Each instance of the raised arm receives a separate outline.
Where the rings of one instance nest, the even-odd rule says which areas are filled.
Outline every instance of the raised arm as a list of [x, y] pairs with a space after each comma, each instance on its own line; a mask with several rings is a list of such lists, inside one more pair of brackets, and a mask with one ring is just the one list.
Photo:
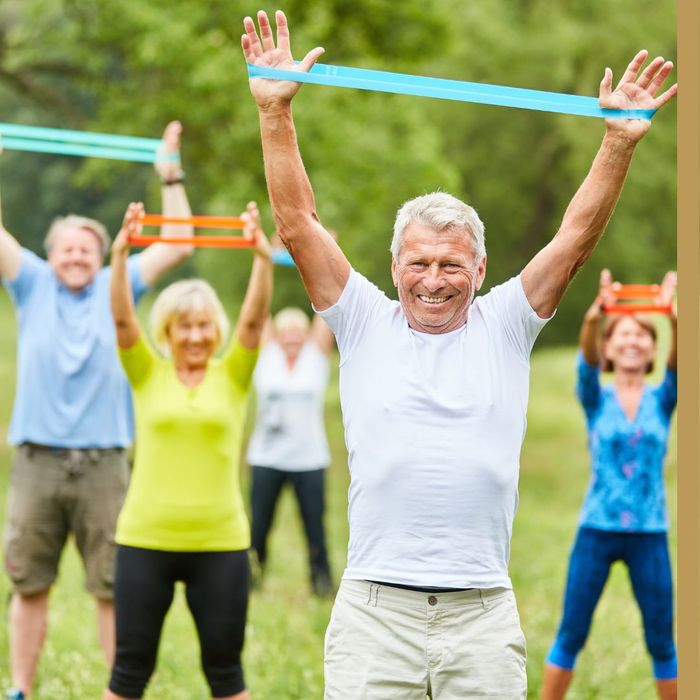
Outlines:
[[612, 301], [609, 297], [612, 280], [611, 272], [607, 269], [602, 269], [600, 277], [599, 290], [593, 302], [584, 315], [579, 337], [579, 345], [585, 360], [590, 365], [597, 365], [600, 359], [599, 355], [598, 340], [600, 325], [603, 318], [602, 307], [604, 303]]
[[335, 344], [335, 337], [332, 331], [324, 319], [316, 313], [311, 323], [310, 337], [324, 355], [329, 356], [333, 349]]
[[[176, 159], [157, 160], [154, 167], [161, 180], [162, 188], [162, 212], [164, 216], [188, 217], [192, 215], [184, 184], [184, 174], [179, 157], [181, 142], [182, 127], [179, 121], [172, 121], [166, 126], [163, 136], [162, 154], [176, 157]], [[153, 244], [146, 249], [141, 256], [141, 272], [147, 285], [152, 286], [162, 275], [182, 262], [193, 253], [194, 248], [190, 246], [166, 244]], [[190, 237], [194, 235], [194, 229], [191, 225], [164, 224], [161, 229], [161, 237]]]
[[[0, 205], [0, 276], [10, 282], [15, 280], [19, 272], [21, 261], [21, 247], [18, 241], [5, 229], [2, 217], [1, 202]], [[2, 152], [2, 147], [0, 142], [0, 155]]]
[[670, 311], [668, 316], [671, 328], [667, 364], [668, 368], [672, 370], [677, 370], [677, 315], [676, 304], [674, 299], [677, 285], [677, 276], [675, 271], [668, 271], [663, 278], [661, 285], [661, 303], [670, 305]]
[[127, 268], [127, 261], [129, 254], [128, 236], [134, 234], [138, 234], [141, 228], [138, 219], [143, 212], [143, 205], [139, 203], [131, 203], [128, 208], [123, 221], [122, 227], [112, 243], [111, 254], [110, 300], [113, 319], [115, 326], [118, 347], [124, 349], [132, 347], [140, 337], [140, 329], [134, 307], [134, 303]]
[[[589, 257], [603, 233], [617, 202], [637, 144], [650, 128], [650, 121], [641, 119], [607, 119], [604, 139], [587, 176], [566, 210], [560, 228], [550, 243], [538, 253], [523, 270], [521, 278], [525, 292], [532, 307], [542, 317], [548, 317], [554, 312], [573, 276]], [[607, 67], [600, 88], [599, 101], [601, 107], [613, 109], [658, 109], [676, 95], [676, 84], [656, 97], [674, 65], [658, 56], [640, 73], [647, 56], [647, 51], [640, 51], [631, 62], [616, 88], [612, 92], [612, 71]]]
[[[266, 179], [277, 230], [296, 263], [312, 303], [317, 310], [323, 310], [335, 304], [344, 288], [350, 273], [350, 265], [342, 251], [320, 222], [315, 207], [313, 192], [300, 155], [290, 102], [300, 87], [301, 83], [254, 78], [250, 80], [250, 88], [258, 107]], [[288, 70], [308, 72], [323, 51], [320, 47], [310, 51], [299, 64], [294, 64], [291, 53], [289, 32], [285, 16], [281, 11], [276, 12], [277, 35], [277, 47], [266, 12], [260, 11], [257, 16], [260, 29], [259, 37], [252, 18], [246, 17], [244, 21], [245, 34], [241, 37], [243, 52], [247, 63]]]
[[0, 221], [0, 276], [11, 282], [16, 279], [19, 272], [21, 261], [21, 247], [18, 241], [5, 229], [4, 225]]
[[254, 239], [256, 244], [254, 251], [255, 256], [247, 290], [241, 309], [239, 319], [233, 336], [247, 349], [256, 349], [261, 343], [262, 335], [269, 318], [273, 284], [273, 277], [270, 245], [261, 227], [259, 213], [255, 202], [250, 202], [247, 206], [247, 210], [241, 215], [246, 221], [245, 235]]

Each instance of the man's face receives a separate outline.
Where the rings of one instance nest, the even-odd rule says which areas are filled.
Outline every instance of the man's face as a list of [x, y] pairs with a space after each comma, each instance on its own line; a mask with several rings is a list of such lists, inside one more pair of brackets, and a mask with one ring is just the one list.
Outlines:
[[99, 269], [103, 266], [103, 260], [99, 240], [94, 232], [81, 228], [62, 228], [55, 233], [47, 257], [48, 261], [62, 284], [72, 292], [78, 292], [92, 282]]
[[448, 332], [460, 327], [466, 322], [469, 307], [477, 290], [481, 287], [485, 275], [486, 257], [477, 266], [470, 234], [461, 230], [446, 230], [439, 232], [427, 227], [412, 223], [405, 229], [398, 259], [392, 260], [392, 278], [398, 291], [399, 299], [411, 328], [421, 332], [435, 334]]

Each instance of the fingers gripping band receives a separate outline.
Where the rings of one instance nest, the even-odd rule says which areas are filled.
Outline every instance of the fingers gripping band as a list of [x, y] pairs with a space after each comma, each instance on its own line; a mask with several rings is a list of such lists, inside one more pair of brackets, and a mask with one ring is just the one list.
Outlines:
[[5, 149], [88, 157], [96, 157], [137, 162], [178, 161], [179, 153], [164, 153], [163, 148], [163, 141], [156, 139], [30, 126], [5, 123], [0, 123], [0, 138]]
[[367, 90], [429, 97], [452, 100], [592, 117], [626, 119], [651, 119], [656, 110], [624, 110], [604, 109], [599, 107], [597, 98], [487, 84], [459, 81], [332, 65], [316, 64], [307, 72], [283, 70], [248, 64], [249, 78], [257, 77]]

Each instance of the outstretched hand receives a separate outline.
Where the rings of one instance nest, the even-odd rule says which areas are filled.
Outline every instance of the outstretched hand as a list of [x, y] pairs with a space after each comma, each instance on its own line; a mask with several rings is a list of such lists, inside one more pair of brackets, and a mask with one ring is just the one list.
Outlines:
[[[322, 47], [317, 47], [308, 52], [300, 63], [296, 64], [292, 58], [289, 32], [286, 17], [282, 11], [276, 11], [275, 16], [277, 31], [277, 45], [275, 46], [272, 29], [267, 14], [263, 11], [258, 11], [257, 16], [260, 31], [258, 36], [252, 17], [244, 17], [244, 28], [246, 33], [242, 35], [241, 44], [246, 62], [250, 64], [299, 72], [308, 72], [324, 51]], [[251, 91], [259, 108], [264, 109], [289, 103], [301, 87], [301, 83], [260, 78], [251, 78], [249, 82]]]
[[[640, 73], [642, 67], [648, 55], [647, 50], [641, 50], [633, 58], [616, 87], [612, 90], [613, 73], [610, 68], [605, 68], [605, 73], [600, 85], [599, 104], [601, 108], [629, 110], [634, 109], [658, 109], [672, 99], [677, 94], [677, 84], [674, 84], [664, 92], [657, 96], [663, 84], [673, 69], [673, 63], [658, 56]], [[649, 129], [651, 122], [645, 119], [607, 119], [606, 124], [609, 131], [624, 134], [633, 142], [639, 141]]]
[[605, 268], [601, 270], [598, 291], [594, 300], [586, 313], [586, 319], [597, 321], [603, 316], [605, 306], [611, 305], [615, 303], [615, 297], [612, 291], [613, 280], [612, 275], [609, 269]]
[[175, 120], [167, 124], [162, 137], [162, 144], [157, 153], [167, 157], [160, 160], [157, 159], [154, 164], [155, 169], [162, 181], [166, 182], [183, 177], [183, 172], [179, 154], [181, 145], [182, 126], [179, 121]]
[[669, 317], [673, 320], [677, 320], [677, 312], [675, 300], [675, 296], [677, 284], [677, 275], [675, 271], [667, 271], [660, 285], [659, 304], [669, 307]]
[[132, 203], [129, 204], [120, 229], [112, 244], [111, 249], [112, 257], [121, 256], [128, 256], [130, 248], [129, 237], [133, 235], [140, 235], [142, 228], [142, 224], [140, 220], [144, 213], [144, 205], [141, 203]]

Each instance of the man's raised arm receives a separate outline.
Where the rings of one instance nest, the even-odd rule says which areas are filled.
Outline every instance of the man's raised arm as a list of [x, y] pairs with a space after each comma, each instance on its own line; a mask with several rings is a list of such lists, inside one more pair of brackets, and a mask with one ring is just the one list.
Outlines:
[[[313, 192], [300, 155], [290, 102], [302, 84], [294, 82], [252, 78], [249, 86], [258, 106], [266, 180], [277, 231], [296, 263], [312, 303], [317, 310], [323, 310], [335, 304], [343, 290], [350, 274], [350, 265], [339, 246], [321, 224], [316, 212]], [[277, 46], [266, 13], [261, 10], [257, 15], [260, 31], [258, 36], [253, 19], [247, 16], [244, 21], [245, 33], [242, 37], [242, 48], [247, 63], [280, 69], [308, 72], [323, 51], [320, 47], [310, 51], [299, 64], [295, 64], [291, 54], [289, 33], [285, 16], [281, 11], [276, 12]]]
[[[526, 295], [533, 309], [543, 318], [553, 313], [576, 272], [590, 256], [603, 233], [617, 202], [637, 144], [650, 128], [650, 121], [641, 119], [607, 119], [604, 139], [587, 176], [567, 208], [560, 227], [554, 238], [524, 268], [521, 278]], [[656, 97], [673, 67], [671, 62], [657, 56], [640, 74], [640, 70], [647, 57], [647, 51], [640, 51], [631, 62], [616, 88], [612, 92], [612, 71], [607, 67], [600, 87], [599, 102], [601, 107], [612, 109], [658, 109], [676, 95], [676, 84]]]

